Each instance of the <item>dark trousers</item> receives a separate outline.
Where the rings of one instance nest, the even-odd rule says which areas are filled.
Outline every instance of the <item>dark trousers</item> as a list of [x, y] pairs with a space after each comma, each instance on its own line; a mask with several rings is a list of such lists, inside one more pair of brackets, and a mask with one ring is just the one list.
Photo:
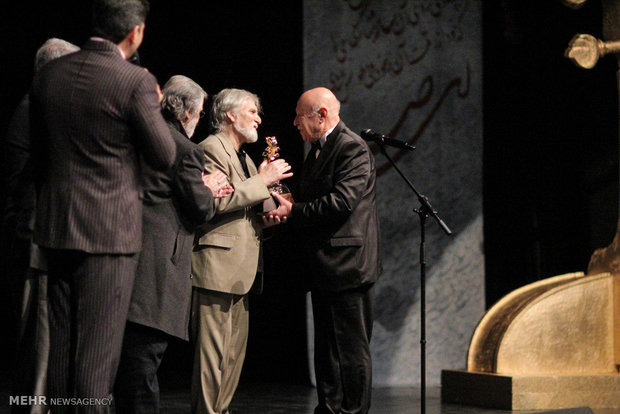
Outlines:
[[[12, 205], [12, 213], [5, 215], [0, 231], [0, 249], [3, 253], [0, 257], [0, 273], [6, 275], [10, 296], [10, 324], [6, 342], [10, 344], [11, 350], [12, 386], [10, 395], [42, 396], [46, 394], [46, 377], [49, 342], [48, 331], [47, 275], [43, 272], [30, 267], [31, 257], [31, 235], [29, 214], [32, 200], [28, 198], [17, 205]], [[46, 405], [11, 405], [11, 414], [39, 414], [48, 412]], [[31, 195], [28, 191], [23, 193], [16, 190], [18, 194]], [[17, 206], [21, 207], [18, 211], [14, 210]]]
[[130, 322], [127, 322], [118, 372], [114, 390], [116, 414], [159, 413], [160, 407], [160, 393], [157, 374], [161, 362], [170, 340], [171, 336], [159, 330]]
[[370, 407], [372, 370], [369, 345], [371, 339], [373, 320], [373, 289], [372, 285], [340, 292], [324, 292], [313, 289], [312, 296], [314, 327], [314, 358], [317, 383], [318, 405], [315, 410], [315, 414], [367, 413]]
[[61, 398], [98, 399], [98, 404], [63, 404], [51, 407], [54, 413], [109, 413], [112, 389], [120, 356], [122, 341], [137, 262], [135, 255], [97, 255], [74, 251], [48, 249], [47, 253], [48, 261], [48, 285], [50, 333], [50, 349], [48, 371], [48, 398]]
[[[49, 344], [48, 306], [47, 295], [47, 273], [30, 268], [24, 271], [26, 277], [23, 287], [23, 298], [21, 310], [21, 318], [18, 339], [18, 346], [15, 361], [12, 395], [30, 395], [35, 396], [46, 395], [46, 379]], [[28, 406], [12, 405], [11, 414], [38, 414], [48, 412], [46, 405], [32, 405]]]

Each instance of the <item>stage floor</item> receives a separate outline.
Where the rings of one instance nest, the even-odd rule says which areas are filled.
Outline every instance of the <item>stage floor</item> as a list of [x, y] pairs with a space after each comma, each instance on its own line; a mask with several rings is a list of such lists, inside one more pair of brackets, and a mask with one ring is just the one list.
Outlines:
[[[310, 386], [275, 383], [246, 383], [241, 385], [236, 394], [231, 407], [233, 414], [312, 414], [316, 402], [315, 389]], [[421, 412], [419, 388], [375, 388], [373, 392], [371, 414], [416, 414]], [[426, 413], [431, 414], [510, 414], [551, 413], [554, 411], [514, 411], [489, 409], [440, 403], [440, 387], [432, 387], [427, 389], [427, 396]], [[189, 387], [167, 387], [162, 390], [162, 407], [161, 414], [184, 414], [190, 412], [189, 397]], [[9, 414], [9, 400], [8, 381], [4, 378], [1, 383], [2, 387], [0, 394], [0, 414]], [[600, 409], [591, 411], [596, 414], [618, 414], [620, 410], [604, 410]], [[560, 410], [557, 414], [582, 414], [585, 410]]]
[[[233, 414], [312, 414], [316, 401], [315, 389], [309, 386], [278, 384], [244, 384], [238, 391], [231, 406]], [[420, 389], [415, 387], [408, 388], [377, 388], [373, 390], [371, 414], [416, 414], [421, 412]], [[488, 414], [505, 414], [513, 412], [508, 410], [499, 410], [449, 404], [442, 404], [440, 400], [440, 387], [431, 387], [426, 390], [426, 414], [471, 414], [475, 413]], [[168, 395], [166, 403], [166, 414], [173, 414], [181, 411], [174, 411], [182, 406], [168, 406], [172, 401]], [[620, 410], [592, 410], [596, 414], [618, 414]], [[531, 413], [543, 413], [540, 411], [513, 411], [520, 414]], [[584, 410], [575, 410], [574, 414], [582, 414]], [[564, 410], [562, 414], [571, 412]]]

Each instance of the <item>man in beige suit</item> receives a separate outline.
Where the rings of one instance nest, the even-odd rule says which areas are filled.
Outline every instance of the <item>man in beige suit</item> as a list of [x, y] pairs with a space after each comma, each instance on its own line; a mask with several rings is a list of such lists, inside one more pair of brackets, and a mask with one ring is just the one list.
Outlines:
[[[260, 103], [257, 96], [245, 90], [225, 89], [215, 96], [212, 108], [212, 121], [216, 132], [199, 144], [205, 151], [205, 172], [222, 171], [236, 191], [229, 198], [215, 200], [216, 214], [212, 220], [199, 228], [192, 258], [192, 269], [194, 285], [192, 301], [192, 334], [195, 341], [194, 366], [192, 384], [192, 413], [229, 413], [228, 408], [238, 383], [245, 355], [249, 323], [248, 293], [255, 282], [259, 260], [261, 225], [253, 207], [270, 197], [268, 186], [280, 180], [291, 176], [289, 164], [281, 159], [269, 163], [264, 162], [257, 168], [240, 146], [257, 141], [257, 129], [260, 123]], [[262, 285], [261, 280], [256, 280], [256, 286]], [[269, 224], [278, 224], [272, 220]]]

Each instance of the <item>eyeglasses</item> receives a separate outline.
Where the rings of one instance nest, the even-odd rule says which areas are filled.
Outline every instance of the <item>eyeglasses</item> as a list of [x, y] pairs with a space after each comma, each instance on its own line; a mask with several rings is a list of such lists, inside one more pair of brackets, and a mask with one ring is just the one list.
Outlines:
[[316, 110], [309, 112], [300, 114], [296, 114], [295, 119], [300, 119], [304, 117], [311, 118], [311, 117], [320, 112], [317, 110]]

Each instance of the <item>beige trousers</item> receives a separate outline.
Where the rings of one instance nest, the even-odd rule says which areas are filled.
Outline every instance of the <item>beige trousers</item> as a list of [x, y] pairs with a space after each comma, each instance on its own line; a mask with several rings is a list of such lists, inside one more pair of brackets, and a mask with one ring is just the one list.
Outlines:
[[193, 414], [219, 414], [228, 413], [230, 404], [238, 384], [245, 356], [248, 336], [249, 320], [249, 303], [247, 295], [236, 295], [208, 290], [194, 287], [192, 296], [191, 331], [195, 349], [191, 393], [191, 408]]

